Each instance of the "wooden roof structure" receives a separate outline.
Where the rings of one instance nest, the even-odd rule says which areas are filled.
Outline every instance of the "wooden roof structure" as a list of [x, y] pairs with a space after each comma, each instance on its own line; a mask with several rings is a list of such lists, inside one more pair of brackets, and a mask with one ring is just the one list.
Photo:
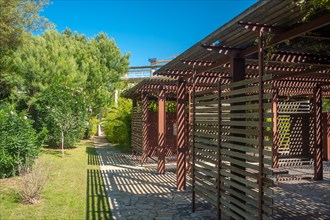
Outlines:
[[[236, 58], [244, 58], [247, 78], [256, 76], [259, 68], [256, 38], [260, 30], [268, 34], [269, 41], [266, 44], [267, 62], [264, 68], [266, 74], [273, 74], [279, 88], [288, 86], [294, 89], [312, 87], [316, 83], [321, 85], [325, 95], [330, 96], [328, 84], [330, 84], [330, 13], [327, 11], [321, 11], [305, 20], [306, 14], [296, 2], [288, 0], [278, 1], [265, 0], [258, 2], [230, 21], [206, 37], [178, 56], [173, 60], [156, 71], [155, 74], [174, 78], [191, 78], [195, 69], [197, 76], [211, 77], [231, 77], [231, 59]], [[289, 94], [289, 90], [283, 90], [282, 94]]]

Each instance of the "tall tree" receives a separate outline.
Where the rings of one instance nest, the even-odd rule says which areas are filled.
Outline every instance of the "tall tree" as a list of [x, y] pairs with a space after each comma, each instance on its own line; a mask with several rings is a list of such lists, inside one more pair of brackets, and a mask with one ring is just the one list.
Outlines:
[[25, 33], [45, 29], [43, 28], [53, 27], [54, 25], [49, 22], [46, 18], [39, 15], [39, 12], [44, 8], [42, 7], [49, 3], [49, 0], [0, 0], [0, 100], [7, 98], [10, 93], [11, 87], [13, 82], [9, 81], [11, 72], [12, 55], [15, 50], [21, 46], [25, 38]]

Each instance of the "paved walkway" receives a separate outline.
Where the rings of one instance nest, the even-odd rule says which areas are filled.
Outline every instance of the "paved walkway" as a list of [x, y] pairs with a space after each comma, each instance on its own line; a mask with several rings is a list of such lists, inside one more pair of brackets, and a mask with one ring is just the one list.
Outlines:
[[[130, 154], [121, 153], [115, 148], [109, 145], [104, 138], [96, 137], [95, 144], [96, 150], [99, 156], [101, 171], [105, 184], [106, 191], [109, 201], [113, 219], [154, 219], [158, 220], [185, 219], [216, 219], [216, 210], [205, 201], [197, 197], [196, 207], [197, 211], [194, 213], [191, 212], [191, 192], [190, 188], [183, 192], [176, 191], [176, 185], [175, 164], [166, 165], [166, 175], [160, 175], [156, 173], [156, 164], [152, 162], [141, 167], [136, 159]], [[274, 219], [330, 219], [330, 161], [324, 164], [324, 181], [318, 181], [304, 180], [284, 182], [275, 182], [274, 193]], [[313, 170], [312, 166], [298, 168], [292, 172], [300, 175], [304, 173], [308, 176], [312, 175]], [[225, 215], [223, 219], [229, 219]]]
[[171, 170], [164, 175], [156, 174], [156, 164], [148, 164], [144, 167], [138, 166], [138, 161], [129, 154], [122, 153], [109, 145], [104, 138], [96, 137], [95, 142], [96, 151], [99, 155], [101, 171], [105, 184], [107, 194], [109, 198], [110, 207], [112, 212], [113, 219], [143, 219], [170, 220], [211, 219], [215, 219], [215, 209], [210, 206], [207, 202], [197, 199], [196, 212], [194, 213], [191, 212], [191, 190], [189, 189], [183, 192], [176, 191], [176, 174], [173, 172], [175, 165], [167, 166]]

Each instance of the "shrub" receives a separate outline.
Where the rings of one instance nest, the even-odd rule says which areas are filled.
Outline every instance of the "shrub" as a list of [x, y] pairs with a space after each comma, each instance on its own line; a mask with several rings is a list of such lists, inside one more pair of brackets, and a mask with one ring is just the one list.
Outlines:
[[126, 148], [130, 146], [131, 132], [131, 112], [132, 104], [130, 100], [122, 98], [118, 98], [118, 107], [113, 107], [107, 116], [104, 128], [106, 135], [107, 140], [112, 143], [115, 144], [119, 144], [120, 147]]
[[50, 176], [51, 169], [50, 168], [51, 166], [45, 160], [37, 159], [33, 165], [32, 166], [28, 165], [21, 169], [20, 172], [21, 177], [18, 183], [17, 190], [18, 194], [20, 195], [21, 201], [21, 202], [26, 203], [34, 204], [37, 203], [40, 198], [40, 195], [46, 184]]
[[19, 167], [25, 164], [31, 164], [35, 158], [38, 154], [42, 143], [41, 136], [37, 134], [32, 125], [33, 121], [29, 118], [25, 112], [17, 113], [14, 107], [8, 104], [4, 103], [0, 105], [0, 177], [3, 178], [15, 175], [17, 175]]
[[[53, 85], [44, 90], [37, 102], [37, 119], [39, 124], [47, 128], [48, 132], [48, 144], [52, 147], [57, 147], [63, 145], [64, 148], [68, 148], [74, 146], [75, 143], [82, 138], [86, 125], [87, 110], [84, 92], [80, 89], [71, 88], [71, 87], [63, 85]], [[64, 141], [62, 144], [62, 135], [63, 134]]]
[[97, 129], [99, 128], [97, 128], [99, 121], [99, 119], [98, 118], [94, 116], [90, 116], [88, 120], [88, 124], [87, 122], [86, 127], [84, 138], [86, 138], [86, 139], [96, 135], [97, 133]]

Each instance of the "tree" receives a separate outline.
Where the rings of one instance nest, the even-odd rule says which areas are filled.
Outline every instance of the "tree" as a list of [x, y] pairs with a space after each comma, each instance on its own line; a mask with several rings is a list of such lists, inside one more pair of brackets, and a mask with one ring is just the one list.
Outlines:
[[[9, 74], [10, 76], [11, 70], [12, 56], [14, 51], [22, 45], [25, 39], [26, 33], [44, 29], [45, 28], [49, 28], [55, 26], [45, 18], [39, 15], [39, 12], [42, 11], [43, 6], [47, 5], [49, 2], [49, 0], [37, 0], [33, 1], [27, 0], [0, 0], [0, 100], [7, 98], [10, 94], [11, 88], [13, 82], [7, 79]], [[8, 78], [14, 81], [12, 78]]]
[[64, 148], [73, 146], [77, 140], [81, 139], [85, 126], [86, 128], [87, 114], [87, 109], [84, 91], [80, 88], [71, 87], [65, 82], [59, 80], [57, 86], [53, 85], [49, 87], [41, 93], [41, 97], [38, 99], [37, 108], [39, 123], [43, 126], [47, 128], [49, 134], [48, 137], [48, 141], [50, 145], [61, 146], [62, 151], [62, 155], [64, 155]]

